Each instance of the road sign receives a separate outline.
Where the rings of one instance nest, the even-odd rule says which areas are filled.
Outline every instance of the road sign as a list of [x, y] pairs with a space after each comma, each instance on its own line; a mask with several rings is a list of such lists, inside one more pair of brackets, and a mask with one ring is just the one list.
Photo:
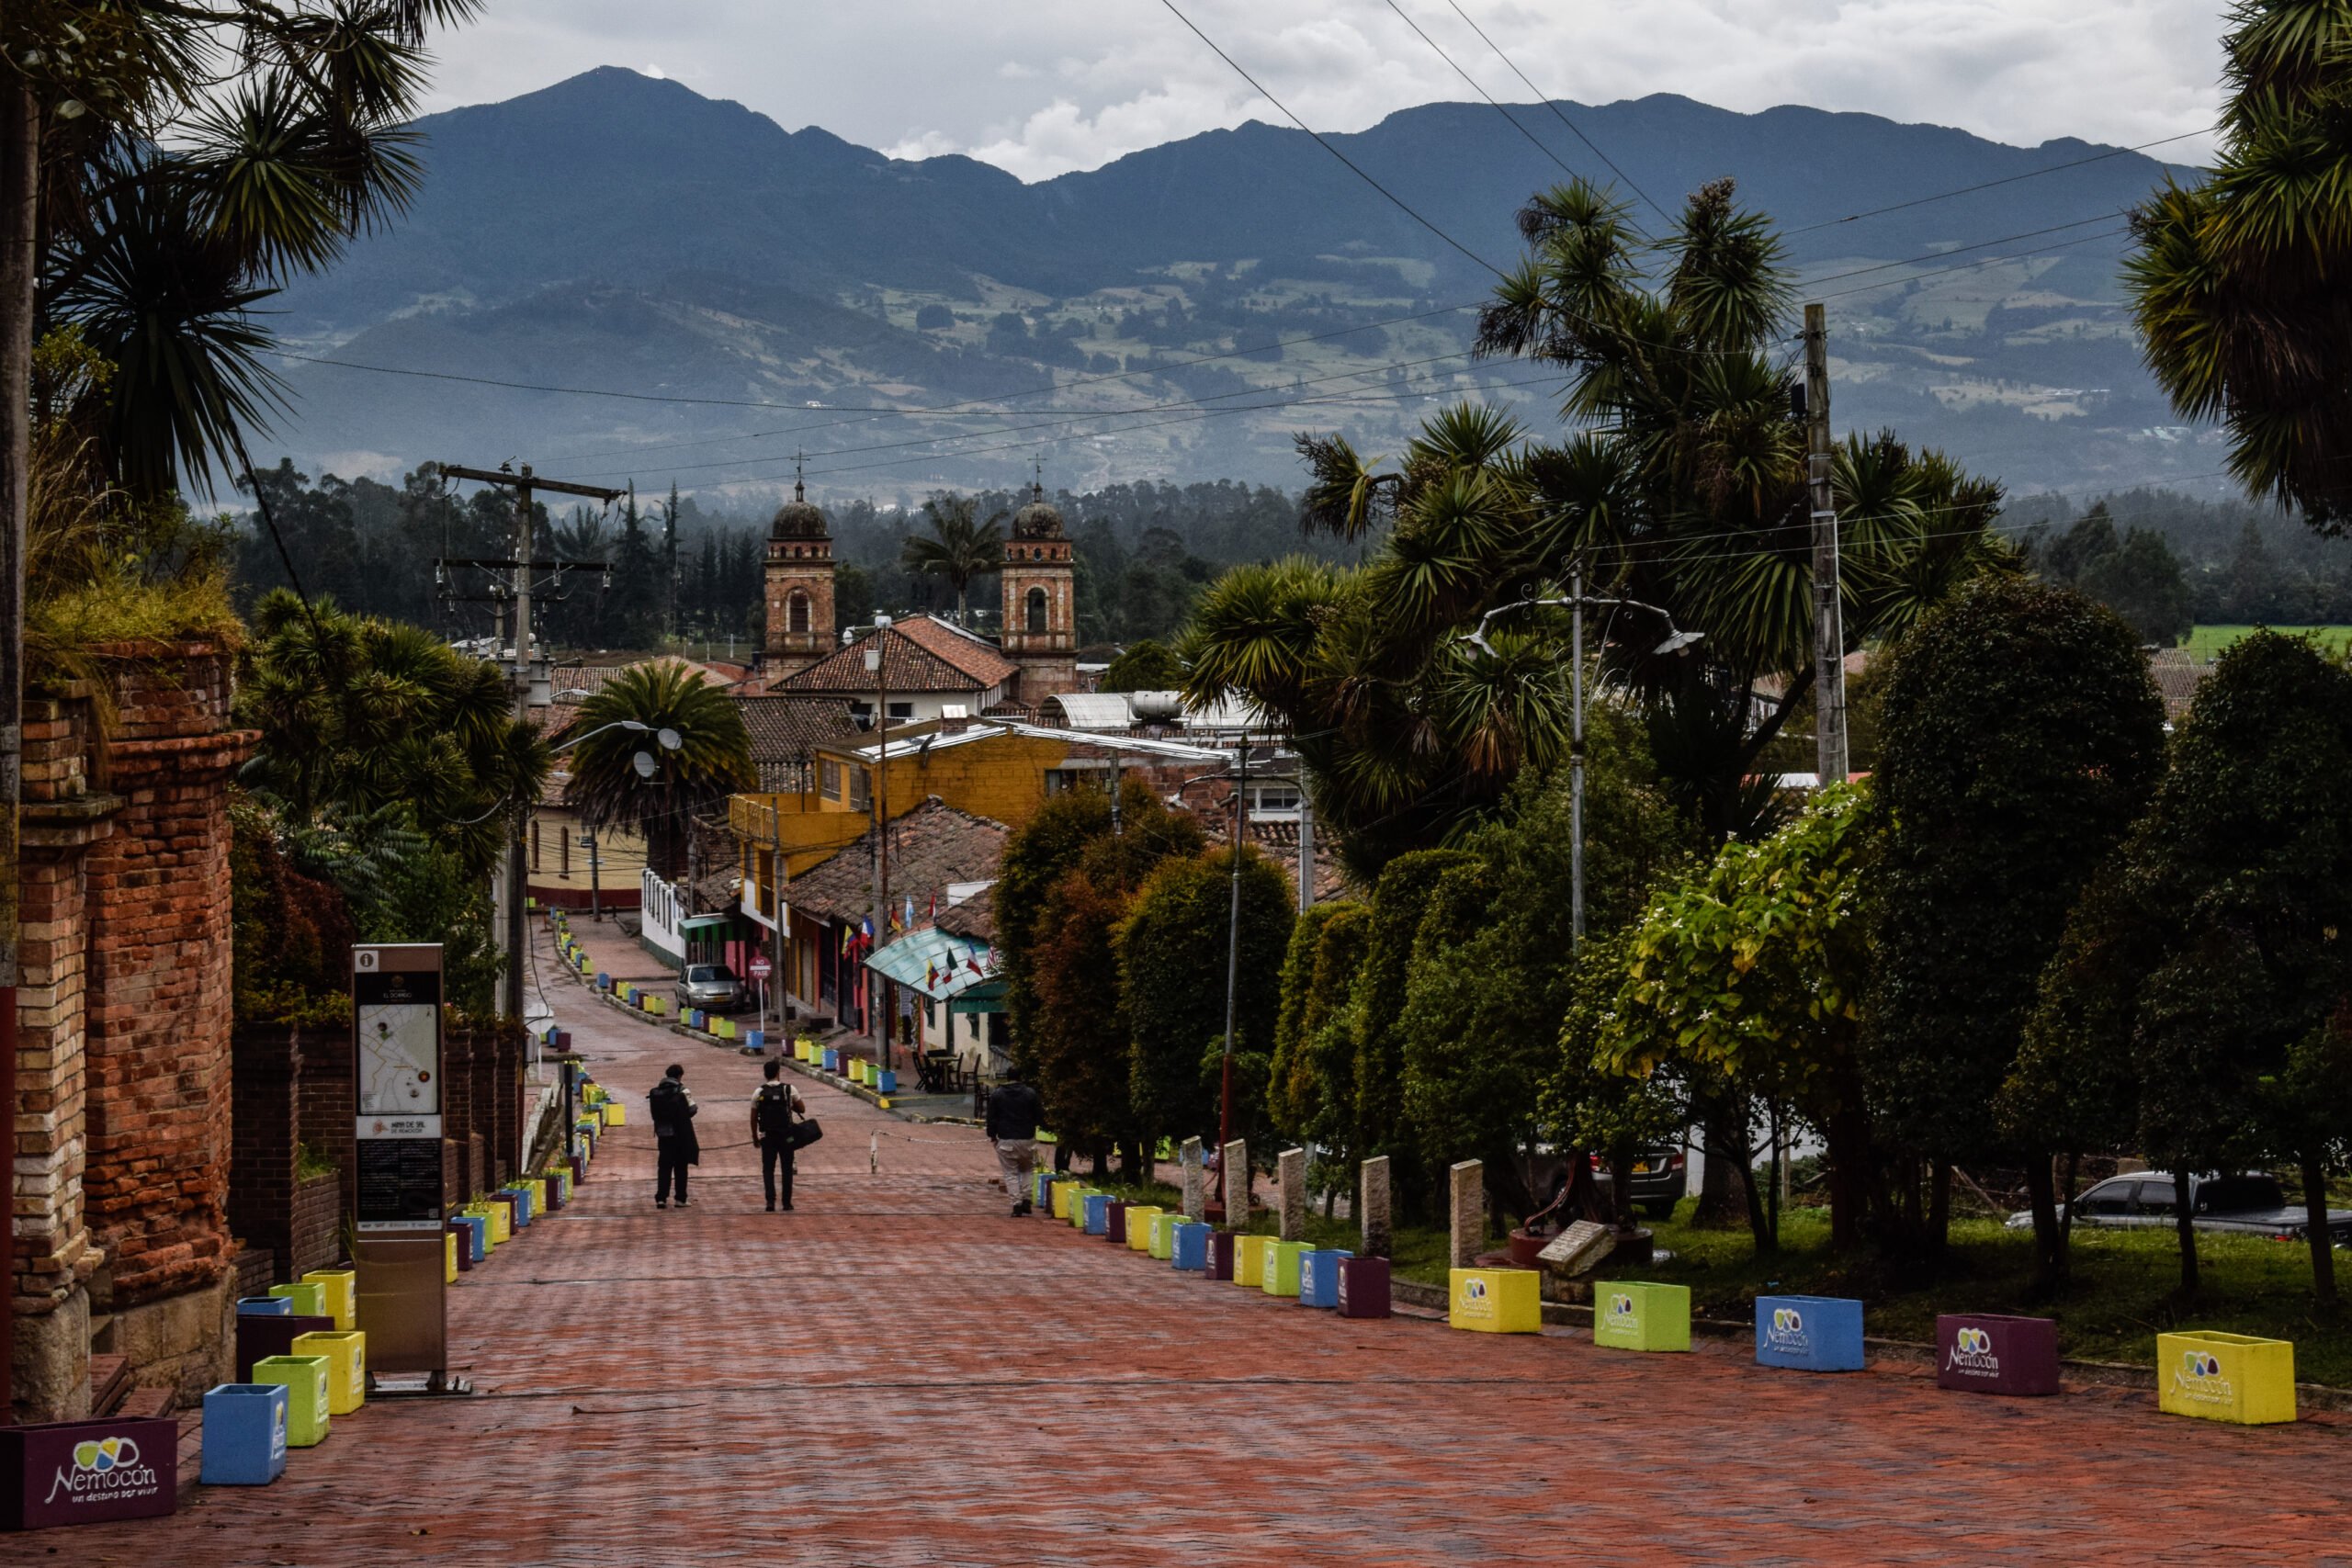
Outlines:
[[746, 967], [748, 976], [755, 981], [764, 981], [772, 972], [772, 964], [769, 958], [763, 954], [754, 953], [748, 961]]

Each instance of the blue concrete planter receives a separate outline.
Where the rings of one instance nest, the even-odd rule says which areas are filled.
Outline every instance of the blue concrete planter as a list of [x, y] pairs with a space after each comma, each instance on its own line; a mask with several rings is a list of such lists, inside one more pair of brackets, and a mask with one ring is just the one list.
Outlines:
[[1299, 1300], [1303, 1305], [1335, 1310], [1339, 1304], [1340, 1268], [1341, 1261], [1353, 1256], [1350, 1249], [1320, 1248], [1301, 1253]]
[[876, 1088], [880, 1093], [887, 1095], [896, 1093], [898, 1089], [898, 1076], [895, 1070], [882, 1070], [877, 1075]]
[[1820, 1372], [1860, 1371], [1864, 1365], [1862, 1302], [1854, 1299], [1792, 1296], [1759, 1296], [1755, 1303], [1755, 1359], [1760, 1365]]
[[1082, 1201], [1082, 1227], [1085, 1234], [1099, 1236], [1108, 1235], [1108, 1210], [1112, 1201], [1108, 1194], [1093, 1193], [1086, 1196]]
[[1205, 1272], [1208, 1269], [1213, 1227], [1204, 1223], [1187, 1222], [1177, 1226], [1172, 1255], [1173, 1267], [1180, 1270]]
[[282, 1474], [287, 1462], [288, 1391], [281, 1384], [225, 1383], [209, 1390], [203, 1399], [201, 1482], [206, 1484], [265, 1485]]
[[240, 1298], [235, 1305], [238, 1315], [287, 1315], [292, 1313], [294, 1303], [290, 1298], [273, 1296]]

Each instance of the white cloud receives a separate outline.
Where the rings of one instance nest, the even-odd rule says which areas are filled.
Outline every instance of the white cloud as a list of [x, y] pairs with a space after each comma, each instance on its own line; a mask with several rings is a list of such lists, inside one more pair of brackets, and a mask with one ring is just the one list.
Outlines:
[[[734, 98], [793, 129], [810, 123], [903, 157], [965, 152], [1031, 179], [1099, 164], [1154, 142], [1280, 114], [1159, 5], [1061, 0], [979, 7], [962, 0], [865, 0], [858, 6], [776, 5], [768, 0], [503, 0], [471, 28], [439, 41], [435, 107], [507, 97], [610, 61], [662, 57], [666, 73], [713, 96]], [[1939, 123], [2027, 145], [2060, 136], [2132, 144], [2210, 125], [2217, 109], [2222, 0], [1461, 0], [1464, 8], [1544, 93], [1591, 103], [1670, 91], [1740, 111], [1793, 103]], [[1355, 130], [1413, 104], [1473, 96], [1453, 69], [1376, 0], [1355, 0], [1314, 17], [1257, 0], [1180, 0], [1187, 15], [1279, 97], [1320, 130]], [[1399, 0], [1422, 28], [1498, 98], [1524, 103], [1532, 95], [1442, 0]], [[2193, 158], [2206, 146], [2188, 141], [2167, 154]]]

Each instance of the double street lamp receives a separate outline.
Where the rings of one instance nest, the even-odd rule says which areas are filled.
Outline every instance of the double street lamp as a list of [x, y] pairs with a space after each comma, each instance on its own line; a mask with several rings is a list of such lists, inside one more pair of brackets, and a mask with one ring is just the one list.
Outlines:
[[1590, 596], [1583, 592], [1583, 573], [1580, 566], [1572, 571], [1569, 595], [1528, 598], [1499, 605], [1483, 614], [1476, 628], [1461, 637], [1475, 657], [1492, 657], [1496, 651], [1486, 637], [1487, 627], [1497, 617], [1522, 610], [1543, 607], [1566, 607], [1572, 612], [1571, 691], [1572, 697], [1571, 773], [1571, 956], [1579, 952], [1585, 933], [1584, 827], [1585, 762], [1583, 616], [1587, 607], [1627, 608], [1652, 613], [1665, 621], [1668, 635], [1652, 651], [1657, 657], [1681, 652], [1702, 639], [1703, 634], [1679, 630], [1669, 611], [1632, 598]]

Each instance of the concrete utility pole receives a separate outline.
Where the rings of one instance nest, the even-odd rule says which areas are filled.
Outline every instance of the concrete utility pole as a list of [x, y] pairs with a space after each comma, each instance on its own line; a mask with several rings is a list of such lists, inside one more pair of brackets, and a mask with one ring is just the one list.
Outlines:
[[[532, 693], [531, 575], [535, 568], [533, 498], [537, 490], [600, 499], [610, 505], [623, 491], [536, 477], [528, 463], [515, 470], [475, 468], [444, 463], [440, 470], [445, 477], [513, 488], [517, 495], [513, 587], [514, 652], [510, 672], [515, 720], [526, 721]], [[506, 858], [503, 920], [508, 967], [504, 984], [503, 1012], [518, 1024], [524, 1017], [526, 953], [525, 912], [527, 860], [525, 835], [535, 801], [525, 798], [515, 801], [514, 823]]]
[[1571, 575], [1572, 650], [1571, 673], [1572, 698], [1572, 726], [1570, 761], [1571, 795], [1571, 957], [1579, 954], [1586, 929], [1584, 866], [1585, 748], [1583, 625], [1583, 565], [1580, 558]]
[[1831, 477], [1833, 457], [1826, 307], [1816, 302], [1804, 307], [1805, 397], [1815, 601], [1816, 771], [1821, 786], [1842, 783], [1849, 778], [1839, 547]]
[[[876, 682], [874, 732], [877, 742], [869, 794], [876, 827], [873, 952], [888, 943], [889, 900], [887, 790], [887, 639], [891, 625], [890, 617], [876, 615], [874, 628], [874, 645], [865, 657]], [[869, 1027], [876, 1021], [882, 1069], [890, 1070], [890, 1041], [895, 1021], [887, 1006], [891, 988], [868, 968], [866, 985], [869, 1001]]]
[[[29, 387], [33, 310], [38, 272], [41, 118], [35, 94], [27, 79], [12, 72], [0, 76], [0, 1175], [12, 1200], [0, 1213], [0, 1257], [7, 1260], [0, 1282], [13, 1294], [15, 1133], [17, 1093], [19, 880], [18, 810], [21, 775], [22, 643], [30, 426]], [[13, 1311], [0, 1301], [0, 1426], [12, 1424]]]
[[1233, 1054], [1238, 983], [1238, 926], [1241, 906], [1242, 847], [1248, 831], [1248, 791], [1249, 732], [1244, 727], [1238, 750], [1238, 780], [1235, 795], [1235, 813], [1232, 846], [1233, 861], [1231, 876], [1226, 1014], [1221, 1066], [1220, 1145], [1229, 1147], [1233, 1142], [1234, 1125]]

